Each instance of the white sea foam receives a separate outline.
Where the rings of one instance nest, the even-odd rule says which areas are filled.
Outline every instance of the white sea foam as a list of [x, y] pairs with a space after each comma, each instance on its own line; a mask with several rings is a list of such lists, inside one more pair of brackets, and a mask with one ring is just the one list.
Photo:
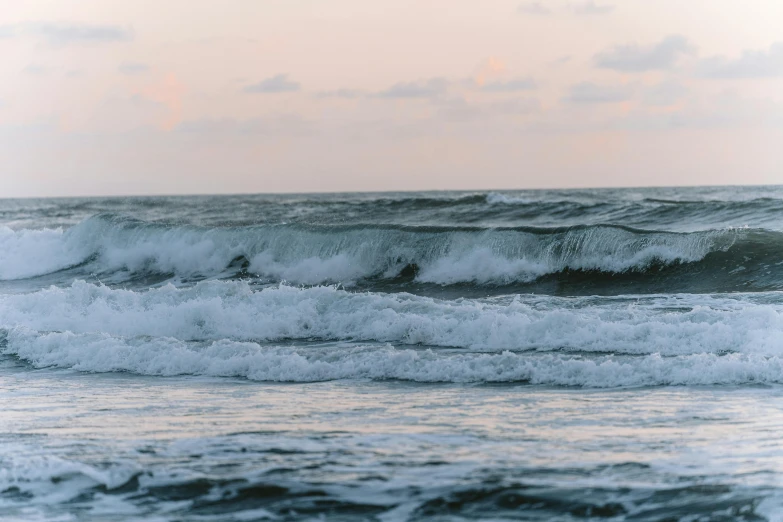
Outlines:
[[431, 264], [423, 265], [417, 279], [422, 282], [427, 282], [441, 284], [453, 284], [463, 282], [490, 283], [511, 283], [517, 281], [528, 282], [548, 273], [551, 269], [548, 263], [525, 258], [509, 259], [505, 257], [496, 255], [490, 248], [483, 247], [461, 253], [454, 254], [434, 260]]
[[65, 268], [81, 262], [90, 255], [89, 246], [74, 242], [70, 242], [64, 239], [62, 230], [26, 230], [14, 231], [7, 227], [0, 226], [0, 280], [9, 280], [37, 276]]
[[655, 354], [643, 356], [609, 356], [585, 357], [566, 354], [492, 353], [455, 353], [445, 350], [355, 346], [336, 346], [301, 348], [261, 346], [255, 343], [223, 340], [205, 344], [187, 343], [173, 338], [143, 339], [125, 339], [102, 334], [51, 333], [41, 335], [20, 329], [9, 332], [5, 353], [15, 355], [39, 367], [52, 366], [90, 372], [126, 371], [145, 375], [168, 376], [184, 374], [246, 378], [261, 381], [307, 382], [342, 379], [394, 379], [421, 382], [526, 382], [537, 384], [604, 388], [633, 386], [783, 383], [783, 357], [762, 355], [705, 353], [666, 357]]
[[[0, 455], [0, 493], [14, 488], [23, 493], [31, 495], [37, 504], [55, 504], [69, 501], [86, 490], [96, 486], [103, 486], [110, 490], [121, 486], [139, 471], [134, 466], [126, 464], [117, 464], [101, 469], [84, 463], [68, 460], [52, 455], [32, 455], [21, 446], [16, 448], [7, 444]], [[0, 507], [14, 503], [0, 502]]]
[[495, 192], [491, 192], [486, 195], [486, 200], [488, 204], [525, 204], [530, 203], [535, 201], [530, 199], [521, 197], [510, 196], [506, 194]]
[[759, 304], [741, 299], [692, 296], [649, 298], [645, 300], [537, 297], [487, 300], [460, 299], [452, 301], [402, 294], [354, 293], [332, 287], [300, 288], [282, 285], [257, 291], [246, 283], [211, 281], [182, 289], [169, 286], [138, 292], [79, 282], [65, 288], [53, 287], [33, 293], [0, 296], [0, 328], [23, 328], [43, 332], [97, 333], [125, 337], [170, 337], [186, 341], [205, 340], [261, 341], [272, 342], [288, 339], [342, 341], [365, 341], [466, 348], [477, 350], [547, 350], [672, 355], [735, 352], [772, 355], [783, 354], [783, 305]]
[[110, 274], [119, 271], [169, 273], [185, 276], [214, 276], [222, 273], [235, 258], [248, 260], [250, 272], [266, 278], [307, 284], [338, 283], [348, 284], [372, 276], [395, 277], [406, 265], [415, 264], [420, 268], [419, 281], [443, 284], [463, 282], [500, 283], [531, 280], [545, 274], [570, 269], [598, 270], [610, 272], [642, 270], [653, 263], [695, 262], [714, 250], [726, 250], [742, 230], [687, 235], [664, 233], [644, 234], [616, 227], [579, 228], [546, 233], [528, 230], [500, 229], [473, 230], [379, 227], [349, 228], [267, 226], [234, 228], [209, 228], [153, 225], [114, 218], [95, 217], [67, 230], [0, 230], [0, 279], [16, 279], [44, 274], [90, 260], [89, 273]]

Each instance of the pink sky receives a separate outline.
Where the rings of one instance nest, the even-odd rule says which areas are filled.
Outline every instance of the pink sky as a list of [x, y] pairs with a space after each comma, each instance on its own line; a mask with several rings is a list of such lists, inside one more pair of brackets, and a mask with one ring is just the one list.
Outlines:
[[118, 194], [285, 192], [783, 183], [783, 3], [778, 0], [670, 0], [476, 1], [226, 0], [221, 2], [84, 0], [0, 1], [0, 197]]

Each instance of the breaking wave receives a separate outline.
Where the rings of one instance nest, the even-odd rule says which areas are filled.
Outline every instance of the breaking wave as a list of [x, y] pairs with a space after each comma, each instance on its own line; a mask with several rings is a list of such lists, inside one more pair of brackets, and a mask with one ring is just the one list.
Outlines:
[[222, 340], [196, 347], [172, 338], [148, 340], [114, 338], [104, 334], [51, 333], [39, 336], [14, 332], [8, 335], [6, 353], [13, 354], [39, 367], [58, 367], [90, 372], [110, 372], [125, 371], [144, 375], [167, 376], [187, 374], [223, 377], [240, 377], [258, 381], [309, 382], [344, 379], [402, 380], [419, 382], [484, 383], [517, 382], [536, 384], [601, 388], [672, 385], [761, 384], [783, 383], [783, 357], [762, 355], [704, 353], [666, 357], [656, 354], [635, 357], [601, 356], [591, 358], [564, 354], [522, 354], [513, 352], [460, 354], [434, 350], [397, 349], [393, 347], [333, 346], [324, 349], [261, 346], [255, 343]]
[[[537, 284], [543, 281], [588, 283], [594, 294], [605, 284], [629, 281], [634, 284], [671, 283], [670, 291], [688, 291], [708, 277], [713, 291], [773, 289], [783, 285], [783, 277], [779, 277], [783, 233], [751, 229], [732, 229], [685, 233], [646, 231], [611, 224], [554, 228], [501, 228], [374, 225], [267, 225], [240, 227], [203, 227], [154, 224], [110, 215], [95, 216], [68, 230], [0, 230], [0, 279], [4, 281], [42, 276], [70, 269], [65, 281], [94, 274], [111, 283], [153, 274], [196, 280], [215, 277], [251, 277], [270, 283], [283, 281], [309, 285], [339, 283], [346, 285], [389, 284], [472, 285], [480, 287]], [[741, 278], [731, 278], [736, 272], [744, 272]]]
[[[538, 297], [442, 300], [406, 294], [353, 293], [333, 287], [299, 288], [285, 285], [257, 290], [243, 282], [204, 282], [188, 288], [176, 288], [171, 285], [140, 292], [118, 289], [78, 281], [65, 288], [54, 287], [33, 293], [0, 296], [0, 328], [12, 329], [19, 327], [45, 332], [101, 333], [125, 337], [171, 337], [186, 341], [222, 340], [276, 342], [292, 340], [374, 342], [488, 350], [543, 350], [677, 355], [704, 352], [718, 353], [735, 352], [778, 354], [783, 345], [783, 303], [755, 302], [745, 297], [682, 296], [610, 299]], [[776, 293], [763, 297], [776, 300]]]
[[774, 303], [775, 294], [766, 295], [758, 304], [748, 295], [735, 297], [683, 296], [605, 299], [544, 297], [442, 300], [403, 294], [352, 293], [333, 287], [296, 288], [284, 285], [255, 291], [248, 283], [212, 281], [181, 289], [170, 286], [138, 292], [78, 282], [67, 288], [50, 288], [36, 293], [0, 296], [0, 324], [4, 329], [0, 351], [42, 367], [57, 367], [93, 372], [124, 371], [147, 375], [199, 375], [239, 377], [255, 380], [304, 382], [341, 379], [389, 379], [425, 382], [519, 382], [567, 386], [600, 387], [707, 384], [783, 383], [783, 303]]
[[529, 354], [506, 351], [495, 353], [451, 353], [444, 350], [354, 346], [331, 346], [324, 348], [297, 348], [282, 346], [261, 346], [255, 343], [222, 340], [198, 346], [171, 338], [147, 339], [123, 339], [101, 334], [52, 333], [41, 335], [13, 331], [8, 335], [5, 353], [15, 355], [39, 367], [58, 367], [90, 372], [114, 372], [123, 371], [150, 376], [199, 375], [222, 377], [240, 377], [258, 381], [307, 382], [349, 379], [396, 380], [420, 382], [477, 383], [520, 382], [534, 384], [599, 388], [674, 385], [783, 384], [783, 358], [769, 355], [704, 353], [664, 357], [659, 354], [640, 356], [602, 356], [590, 357], [566, 354]]

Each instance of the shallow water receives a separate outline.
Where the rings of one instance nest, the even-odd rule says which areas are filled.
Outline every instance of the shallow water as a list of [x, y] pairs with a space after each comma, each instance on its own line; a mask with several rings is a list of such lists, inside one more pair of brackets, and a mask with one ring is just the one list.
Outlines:
[[750, 387], [649, 388], [603, 391], [512, 385], [417, 385], [395, 382], [327, 382], [289, 385], [194, 377], [157, 378], [126, 375], [85, 375], [65, 370], [23, 370], [7, 359], [3, 369], [3, 463], [1, 504], [7, 519], [34, 520], [69, 514], [77, 519], [116, 520], [292, 520], [313, 518], [403, 520], [515, 519], [532, 520], [603, 518], [635, 520], [694, 519], [755, 519], [777, 513], [782, 501], [780, 479], [783, 463], [778, 434], [783, 426], [783, 389]]
[[776, 241], [783, 228], [783, 189], [763, 188], [219, 197], [0, 201], [0, 419], [0, 512], [3, 520], [138, 520], [183, 521], [324, 520], [783, 520], [783, 385], [783, 254]]

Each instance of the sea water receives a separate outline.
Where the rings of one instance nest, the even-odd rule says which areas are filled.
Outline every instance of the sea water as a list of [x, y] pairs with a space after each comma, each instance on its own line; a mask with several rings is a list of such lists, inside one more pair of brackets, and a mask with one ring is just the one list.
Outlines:
[[723, 188], [218, 196], [0, 200], [0, 519], [13, 521], [498, 520], [783, 520], [783, 187]]

